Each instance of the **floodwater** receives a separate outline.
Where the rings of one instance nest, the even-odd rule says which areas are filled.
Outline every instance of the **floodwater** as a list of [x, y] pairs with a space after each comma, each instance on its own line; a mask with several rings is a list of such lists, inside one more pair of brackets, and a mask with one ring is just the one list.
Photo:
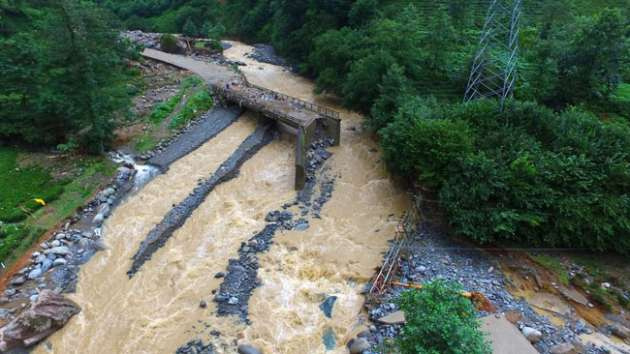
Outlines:
[[[336, 343], [332, 353], [346, 353], [345, 344], [365, 321], [361, 291], [382, 259], [399, 218], [407, 206], [406, 195], [392, 185], [385, 170], [375, 142], [361, 128], [361, 116], [342, 110], [342, 146], [331, 148], [334, 156], [326, 162], [327, 173], [337, 177], [332, 197], [321, 211], [321, 218], [311, 218], [308, 230], [278, 232], [269, 251], [259, 255], [261, 268], [258, 275], [263, 285], [254, 291], [249, 303], [249, 326], [232, 317], [216, 317], [212, 291], [218, 289], [222, 279], [215, 279], [213, 274], [226, 270], [229, 258], [236, 258], [239, 245], [265, 226], [264, 218], [267, 213], [294, 199], [294, 145], [291, 137], [276, 140], [265, 147], [244, 164], [238, 177], [217, 187], [185, 223], [130, 281], [126, 274], [137, 247], [153, 226], [160, 221], [172, 205], [180, 201], [194, 188], [198, 179], [210, 175], [255, 128], [255, 120], [248, 113], [203, 146], [173, 164], [167, 173], [157, 177], [115, 210], [104, 226], [104, 240], [108, 249], [98, 254], [80, 270], [77, 292], [69, 296], [83, 308], [68, 324], [36, 349], [36, 353], [174, 353], [176, 348], [195, 338], [215, 344], [217, 352], [234, 353], [237, 343], [250, 343], [269, 353], [320, 353], [326, 351], [322, 338], [326, 332]], [[235, 41], [225, 56], [249, 64], [241, 68], [250, 82], [303, 99], [315, 101], [312, 83], [276, 66], [254, 62], [244, 56], [252, 48]], [[338, 296], [330, 318], [325, 317], [319, 306], [326, 296]], [[202, 299], [209, 304], [204, 310], [198, 306]], [[212, 330], [222, 332], [218, 337], [211, 334]]]

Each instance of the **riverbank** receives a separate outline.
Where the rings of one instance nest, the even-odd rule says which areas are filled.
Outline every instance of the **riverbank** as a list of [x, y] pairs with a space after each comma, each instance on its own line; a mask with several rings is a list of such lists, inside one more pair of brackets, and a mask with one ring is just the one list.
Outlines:
[[383, 353], [383, 348], [393, 344], [405, 323], [400, 320], [390, 320], [391, 314], [399, 312], [395, 303], [402, 292], [415, 285], [425, 284], [437, 279], [443, 279], [461, 284], [467, 292], [480, 292], [488, 301], [485, 305], [477, 303], [480, 317], [500, 315], [505, 318], [528, 339], [539, 353], [629, 353], [630, 347], [623, 341], [629, 339], [623, 329], [627, 324], [627, 318], [624, 312], [608, 311], [581, 289], [560, 281], [552, 272], [533, 261], [524, 250], [482, 249], [468, 242], [452, 238], [443, 217], [436, 206], [427, 203], [422, 209], [422, 220], [403, 251], [399, 263], [399, 269], [393, 280], [395, 284], [381, 297], [382, 303], [367, 306], [373, 326], [361, 336], [371, 343], [373, 353]]
[[[165, 171], [173, 162], [189, 153], [232, 123], [241, 113], [241, 109], [218, 107], [196, 118], [187, 118], [184, 124], [158, 133], [163, 138], [153, 146], [152, 150], [136, 150], [139, 131], [148, 131], [133, 128], [154, 113], [157, 105], [168, 100], [177, 93], [171, 83], [185, 79], [180, 70], [165, 69], [164, 64], [145, 62], [140, 65], [145, 68], [151, 83], [145, 92], [135, 100], [133, 113], [140, 118], [140, 122], [126, 125], [117, 132], [117, 141], [119, 148], [132, 154], [142, 152], [142, 158], [149, 160], [149, 165], [135, 164], [133, 155], [114, 152], [101, 159], [113, 166], [88, 187], [84, 185], [82, 199], [74, 200], [69, 208], [62, 193], [61, 199], [66, 214], [57, 213], [60, 219], [68, 218], [55, 227], [48, 225], [49, 231], [5, 274], [4, 295], [0, 300], [0, 327], [16, 318], [38, 300], [39, 294], [46, 290], [51, 290], [57, 293], [71, 293], [75, 291], [80, 266], [86, 263], [98, 251], [105, 249], [105, 245], [101, 240], [102, 224], [118, 204], [139, 190], [161, 170]], [[43, 220], [51, 219], [50, 212], [42, 212]], [[71, 187], [83, 179], [81, 175], [70, 183]], [[84, 174], [92, 175], [97, 168], [93, 167]], [[58, 207], [56, 203], [46, 205], [45, 209]], [[33, 217], [34, 221], [42, 223], [42, 217]], [[96, 194], [90, 191], [97, 186], [100, 191]], [[186, 95], [179, 98], [186, 106]], [[67, 174], [67, 169], [59, 169], [63, 174]], [[179, 112], [174, 111], [162, 119]]]

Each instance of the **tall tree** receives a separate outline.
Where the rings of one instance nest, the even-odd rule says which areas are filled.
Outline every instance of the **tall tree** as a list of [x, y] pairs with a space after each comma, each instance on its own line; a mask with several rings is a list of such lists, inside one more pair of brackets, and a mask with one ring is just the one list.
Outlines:
[[111, 138], [114, 126], [114, 113], [124, 107], [129, 102], [124, 87], [124, 65], [125, 47], [118, 37], [118, 32], [111, 27], [106, 14], [96, 6], [75, 0], [60, 0], [56, 1], [35, 2], [24, 1], [19, 16], [24, 16], [22, 21], [14, 21], [11, 31], [0, 38], [0, 73], [6, 83], [0, 86], [0, 99], [4, 108], [0, 113], [0, 136], [22, 140], [32, 143], [55, 144], [75, 138], [87, 151], [98, 152], [103, 150]]

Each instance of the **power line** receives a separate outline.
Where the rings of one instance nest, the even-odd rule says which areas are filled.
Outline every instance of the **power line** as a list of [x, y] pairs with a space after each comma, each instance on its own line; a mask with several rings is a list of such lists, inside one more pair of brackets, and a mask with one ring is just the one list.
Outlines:
[[480, 98], [498, 98], [502, 109], [505, 100], [511, 96], [515, 84], [519, 45], [518, 44], [519, 24], [521, 13], [521, 0], [491, 0], [483, 27], [480, 35], [479, 46], [474, 58], [464, 96], [464, 103]]

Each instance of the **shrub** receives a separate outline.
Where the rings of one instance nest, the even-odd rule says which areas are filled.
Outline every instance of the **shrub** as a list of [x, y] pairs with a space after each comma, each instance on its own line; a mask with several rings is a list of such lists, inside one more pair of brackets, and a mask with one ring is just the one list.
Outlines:
[[398, 340], [398, 345], [401, 353], [406, 354], [425, 353], [438, 354], [491, 354], [491, 349], [479, 327], [474, 308], [471, 302], [460, 294], [462, 290], [459, 285], [442, 281], [435, 281], [428, 284], [421, 290], [413, 290], [403, 293], [398, 301], [399, 306], [405, 313], [406, 323]]
[[160, 38], [160, 46], [161, 50], [162, 50], [169, 53], [177, 53], [181, 50], [180, 49], [177, 43], [177, 39], [174, 35], [168, 34], [163, 34]]

